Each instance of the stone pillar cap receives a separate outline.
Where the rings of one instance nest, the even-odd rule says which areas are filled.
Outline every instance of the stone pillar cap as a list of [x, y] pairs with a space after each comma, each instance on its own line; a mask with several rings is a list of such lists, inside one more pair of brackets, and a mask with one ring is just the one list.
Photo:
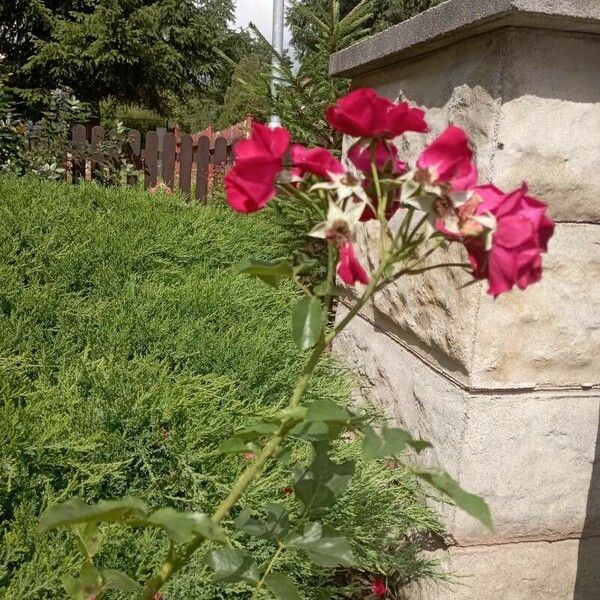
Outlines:
[[333, 55], [330, 61], [330, 75], [354, 77], [442, 47], [463, 39], [504, 27], [523, 27], [549, 29], [600, 35], [600, 0], [447, 0], [441, 4], [397, 25], [357, 43]]

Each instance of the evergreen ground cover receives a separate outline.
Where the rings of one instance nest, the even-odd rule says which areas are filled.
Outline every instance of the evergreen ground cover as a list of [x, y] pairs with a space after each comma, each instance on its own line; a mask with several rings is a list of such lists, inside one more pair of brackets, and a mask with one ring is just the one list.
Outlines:
[[[102, 188], [94, 184], [74, 186], [0, 177], [0, 597], [4, 600], [64, 599], [58, 573], [79, 567], [77, 551], [67, 533], [41, 535], [37, 530], [38, 515], [49, 505], [76, 495], [89, 502], [131, 494], [142, 498], [152, 507], [170, 505], [177, 509], [211, 511], [245, 464], [242, 456], [220, 456], [215, 448], [250, 418], [273, 415], [286, 401], [304, 360], [292, 341], [288, 316], [296, 293], [284, 284], [277, 291], [256, 280], [234, 276], [236, 263], [248, 256], [271, 258], [283, 253], [285, 236], [269, 213], [241, 217], [223, 205], [185, 206], [179, 197], [151, 197], [136, 188]], [[402, 471], [362, 464], [350, 490], [325, 519], [330, 526], [358, 531], [353, 545], [365, 572], [324, 573], [299, 554], [284, 553], [279, 570], [289, 573], [306, 599], [367, 598], [371, 572], [392, 573], [391, 587], [432, 572], [404, 537], [408, 532], [439, 532], [438, 520], [420, 502], [417, 484]], [[101, 562], [143, 580], [164, 557], [166, 542], [156, 530], [127, 531], [106, 527]], [[214, 587], [201, 555], [166, 588], [166, 599], [188, 600], [250, 599], [247, 589]], [[288, 467], [282, 461], [261, 478], [241, 503], [250, 508], [270, 500], [295, 504], [286, 493]], [[308, 400], [322, 397], [346, 403], [352, 383], [349, 375], [331, 362], [323, 367], [310, 388]], [[269, 558], [269, 549], [255, 539], [246, 545], [259, 560]], [[288, 460], [301, 461], [307, 453], [300, 446]], [[346, 444], [339, 452], [359, 454], [352, 444]]]

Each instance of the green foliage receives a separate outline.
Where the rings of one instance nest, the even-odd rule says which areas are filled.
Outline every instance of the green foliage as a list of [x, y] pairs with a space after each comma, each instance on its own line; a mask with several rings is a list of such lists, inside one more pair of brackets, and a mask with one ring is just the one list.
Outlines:
[[159, 127], [164, 127], [168, 125], [167, 119], [156, 112], [136, 105], [125, 105], [117, 103], [111, 100], [101, 103], [100, 109], [101, 113], [101, 124], [105, 127], [109, 128], [113, 127], [120, 122], [128, 129], [134, 129], [139, 131], [144, 136], [149, 131], [155, 130]]
[[[287, 22], [292, 32], [292, 43], [299, 57], [303, 58], [316, 51], [319, 34], [319, 27], [308, 14], [323, 14], [330, 10], [331, 0], [304, 0], [292, 3], [287, 12]], [[363, 23], [366, 35], [379, 31], [405, 20], [440, 3], [443, 0], [373, 0], [369, 17]], [[339, 0], [340, 16], [344, 17], [360, 4], [360, 0]]]
[[[0, 51], [10, 56], [11, 84], [32, 110], [37, 110], [50, 91], [61, 85], [69, 85], [78, 97], [92, 105], [98, 117], [98, 102], [111, 97], [122, 103], [134, 103], [165, 112], [174, 100], [201, 93], [212, 94], [216, 87], [222, 95], [230, 74], [223, 72], [214, 48], [231, 50], [237, 56], [240, 35], [231, 30], [234, 5], [232, 0], [205, 0], [201, 3], [191, 0], [77, 0], [67, 2], [60, 0], [18, 0], [13, 9], [0, 10]], [[11, 52], [18, 43], [20, 52]]]
[[7, 76], [0, 74], [0, 172], [18, 174], [22, 173], [21, 157], [26, 145], [26, 138], [27, 128], [26, 124], [19, 119], [16, 113], [12, 97], [5, 85]]
[[355, 461], [347, 461], [340, 463], [333, 462], [329, 455], [331, 449], [329, 442], [320, 441], [313, 444], [314, 454], [313, 461], [305, 468], [296, 468], [294, 479], [294, 487], [296, 498], [304, 505], [304, 514], [311, 516], [318, 514], [334, 504], [337, 500], [347, 489], [355, 472]]
[[493, 531], [493, 525], [490, 511], [484, 500], [480, 497], [465, 491], [459, 485], [447, 472], [437, 472], [417, 471], [417, 475], [440, 492], [448, 497], [460, 508], [483, 523], [487, 527]]
[[292, 581], [284, 575], [279, 573], [272, 573], [266, 577], [265, 582], [266, 587], [271, 591], [276, 600], [301, 600], [301, 596], [299, 594]]
[[245, 259], [238, 265], [238, 273], [243, 274], [247, 274], [258, 278], [272, 286], [277, 287], [283, 278], [290, 278], [293, 274], [293, 270], [290, 264], [286, 261], [268, 261], [252, 259]]
[[224, 547], [209, 553], [206, 561], [208, 566], [213, 570], [215, 581], [226, 583], [235, 583], [240, 581], [252, 584], [256, 584], [260, 578], [257, 564], [247, 552], [229, 547]]
[[51, 92], [49, 106], [43, 112], [40, 120], [28, 126], [26, 146], [20, 157], [22, 169], [25, 173], [33, 173], [43, 178], [57, 180], [63, 179], [65, 175], [65, 163], [68, 154], [72, 149], [70, 141], [70, 133], [74, 124], [85, 122], [89, 116], [88, 107], [77, 99], [69, 88], [59, 88]]
[[363, 455], [367, 460], [371, 460], [396, 456], [409, 447], [410, 447], [418, 452], [431, 447], [431, 443], [421, 440], [415, 440], [407, 431], [400, 429], [390, 429], [385, 425], [380, 433], [375, 432], [372, 428], [368, 427], [364, 428], [365, 436], [364, 440]]
[[[332, 53], [346, 47], [365, 35], [364, 23], [369, 18], [374, 0], [363, 0], [345, 17], [340, 16], [339, 0], [332, 0], [324, 10], [310, 10], [298, 1], [293, 5], [295, 10], [300, 12], [314, 25], [314, 46], [302, 58], [301, 64], [296, 69], [289, 57], [276, 55], [265, 38], [256, 29], [262, 60], [262, 67], [247, 71], [245, 65], [229, 61], [235, 72], [228, 95], [233, 96], [241, 90], [248, 106], [258, 106], [259, 116], [266, 119], [269, 114], [276, 114], [280, 116], [284, 125], [290, 130], [294, 141], [312, 146], [316, 145], [341, 150], [342, 136], [330, 129], [325, 119], [325, 109], [349, 89], [349, 80], [330, 77], [328, 73], [329, 58]], [[278, 59], [280, 84], [274, 96], [271, 90], [271, 58], [275, 55]], [[239, 112], [230, 112], [230, 104], [219, 122], [224, 122], [225, 116], [236, 115], [236, 119], [241, 116]]]
[[[270, 97], [264, 92], [266, 83], [271, 71], [269, 63], [271, 54], [265, 50], [258, 49], [253, 53], [243, 57], [234, 67], [230, 85], [227, 89], [215, 125], [218, 130], [242, 121], [249, 115], [259, 122], [268, 122], [270, 114]], [[257, 88], [261, 93], [256, 93]]]
[[304, 297], [299, 300], [294, 308], [292, 319], [294, 340], [297, 346], [303, 350], [307, 350], [315, 346], [321, 335], [323, 324], [323, 314], [321, 302], [317, 297]]
[[355, 559], [348, 539], [337, 532], [326, 528], [321, 523], [309, 522], [305, 524], [303, 531], [287, 539], [286, 544], [291, 548], [299, 549], [305, 552], [313, 562], [324, 567], [351, 566], [355, 566]]
[[[198, 208], [185, 206], [176, 198], [151, 198], [134, 188], [105, 188], [92, 184], [74, 186], [23, 179], [0, 178], [0, 437], [0, 595], [5, 600], [65, 598], [60, 573], [69, 573], [68, 583], [87, 578], [74, 539], [64, 532], [41, 534], [38, 519], [45, 509], [75, 496], [90, 504], [105, 498], [139, 497], [162, 526], [122, 527], [117, 522], [80, 532], [96, 563], [105, 566], [95, 580], [110, 600], [130, 597], [127, 592], [111, 590], [120, 582], [143, 581], [165, 557], [168, 536], [188, 540], [191, 513], [208, 513], [247, 463], [239, 454], [220, 454], [218, 446], [247, 424], [249, 416], [272, 426], [304, 364], [303, 353], [295, 347], [287, 318], [298, 297], [284, 280], [276, 290], [257, 280], [235, 276], [232, 266], [250, 254], [264, 259], [282, 254], [281, 232], [268, 213], [241, 217], [218, 205]], [[305, 548], [282, 553], [273, 573], [287, 576], [306, 600], [365, 597], [370, 571], [387, 573], [395, 586], [431, 573], [429, 565], [416, 557], [414, 546], [402, 540], [408, 531], [440, 531], [434, 516], [416, 500], [420, 494], [415, 478], [402, 469], [391, 470], [360, 460], [361, 443], [336, 445], [329, 458], [334, 464], [356, 461], [356, 474], [335, 508], [318, 514], [321, 532], [353, 530], [351, 549], [360, 568], [341, 572], [334, 578], [306, 557]], [[290, 465], [311, 464], [303, 441], [279, 464], [267, 470], [244, 498], [241, 509], [252, 511], [249, 518], [269, 523], [282, 512], [255, 513], [268, 503], [279, 505], [297, 523], [299, 503], [279, 490], [289, 485]], [[166, 597], [205, 600], [251, 598], [246, 587], [216, 585], [201, 553], [165, 588]], [[350, 385], [345, 376], [326, 361], [308, 391], [308, 403], [327, 398], [331, 403], [315, 405], [311, 418], [349, 418], [332, 407], [347, 400]], [[272, 542], [226, 524], [235, 548], [245, 544], [260, 570], [272, 554]], [[167, 505], [178, 513], [155, 513]], [[268, 588], [274, 590], [281, 579], [275, 576]], [[257, 425], [259, 440], [267, 428]], [[346, 548], [333, 536], [334, 547]]]

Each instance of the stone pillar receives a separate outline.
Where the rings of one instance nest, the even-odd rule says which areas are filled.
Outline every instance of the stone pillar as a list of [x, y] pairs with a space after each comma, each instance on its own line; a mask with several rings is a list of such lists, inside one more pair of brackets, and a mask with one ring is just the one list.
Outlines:
[[[452, 586], [421, 585], [413, 597], [431, 600], [600, 600], [600, 442], [598, 438], [600, 407], [600, 2], [596, 0], [448, 0], [441, 5], [332, 56], [331, 74], [352, 77], [354, 87], [372, 87], [393, 100], [401, 98], [427, 109], [433, 138], [451, 122], [467, 130], [476, 152], [481, 182], [492, 181], [507, 191], [528, 180], [532, 194], [547, 202], [558, 227], [545, 260], [544, 280], [524, 292], [516, 291], [494, 300], [485, 294], [485, 284], [460, 288], [465, 276], [444, 270], [402, 281], [379, 296], [339, 341], [337, 348], [367, 378], [369, 396], [395, 420], [435, 445], [426, 460], [442, 465], [466, 488], [488, 499], [497, 530], [492, 534], [466, 515], [447, 506], [441, 508], [450, 534], [443, 562], [457, 577]], [[410, 134], [397, 141], [402, 154], [413, 161], [425, 145], [425, 136]], [[360, 241], [367, 261], [375, 250], [376, 228], [370, 228]]]

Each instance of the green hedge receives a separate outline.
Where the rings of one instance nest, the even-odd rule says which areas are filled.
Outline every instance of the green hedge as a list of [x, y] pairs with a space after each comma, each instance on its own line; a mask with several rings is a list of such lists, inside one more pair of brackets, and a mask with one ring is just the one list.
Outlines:
[[[234, 265], [248, 254], [271, 259], [281, 253], [281, 234], [268, 212], [244, 218], [222, 206], [186, 207], [178, 197], [160, 198], [132, 188], [104, 189], [92, 184], [74, 186], [0, 177], [0, 515], [0, 596], [5, 600], [63, 599], [59, 573], [76, 569], [78, 556], [67, 533], [44, 535], [37, 533], [37, 517], [47, 505], [76, 495], [89, 501], [131, 494], [142, 497], [153, 507], [168, 505], [183, 509], [211, 510], [244, 465], [242, 458], [217, 456], [214, 448], [250, 415], [270, 415], [285, 402], [303, 361], [291, 340], [287, 317], [295, 293], [285, 285], [275, 291], [259, 282], [233, 275]], [[351, 491], [327, 518], [334, 527], [356, 525], [358, 534], [354, 542], [365, 569], [394, 572], [397, 583], [429, 573], [430, 568], [403, 539], [407, 531], [438, 531], [437, 519], [415, 499], [415, 483], [400, 472], [362, 465]], [[101, 560], [105, 566], [117, 567], [142, 580], [165, 553], [164, 539], [156, 532], [123, 532], [109, 527]], [[364, 598], [367, 575], [357, 572], [337, 574], [335, 579], [292, 553], [281, 562], [308, 599]], [[200, 557], [166, 589], [166, 598], [204, 600], [251, 597], [245, 589], [217, 590]], [[253, 507], [266, 499], [294, 503], [279, 491], [288, 483], [285, 465], [268, 471], [243, 501]], [[324, 396], [342, 402], [348, 398], [349, 378], [331, 365], [324, 366], [310, 389], [309, 397]], [[256, 541], [253, 550], [259, 560], [267, 558], [267, 549]]]

